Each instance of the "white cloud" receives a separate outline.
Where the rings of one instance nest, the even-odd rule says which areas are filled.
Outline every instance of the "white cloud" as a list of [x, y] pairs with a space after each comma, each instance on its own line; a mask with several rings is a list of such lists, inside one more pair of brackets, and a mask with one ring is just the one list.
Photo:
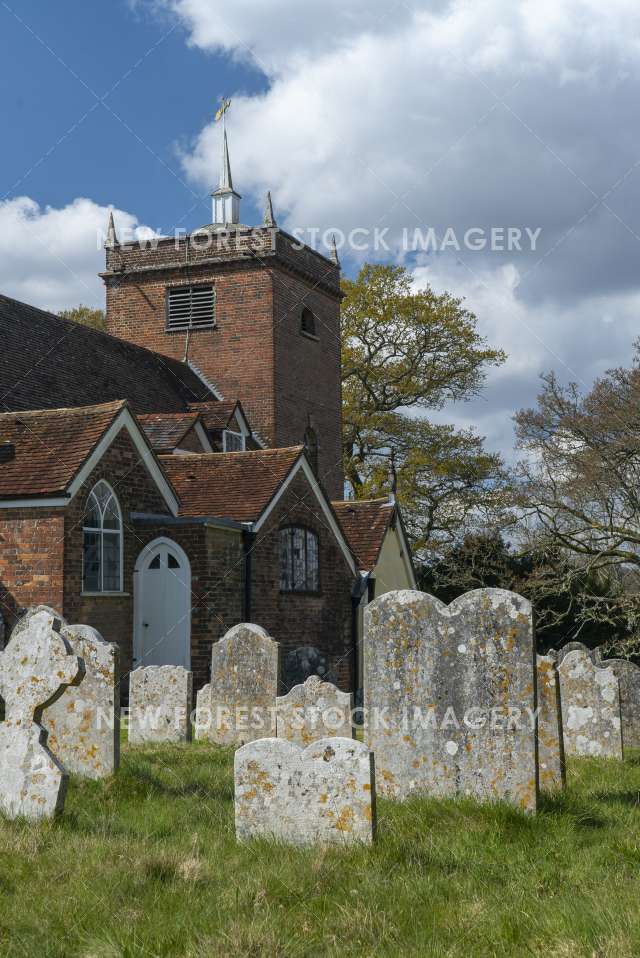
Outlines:
[[[306, 0], [275, 0], [267, 5], [259, 0], [154, 0], [181, 17], [195, 46], [248, 59], [264, 71], [269, 89], [259, 96], [236, 96], [228, 124], [235, 181], [241, 191], [257, 196], [271, 188], [280, 223], [287, 228], [389, 227], [390, 257], [417, 266], [398, 246], [403, 228], [452, 227], [460, 237], [469, 227], [516, 226], [543, 229], [536, 253], [464, 252], [418, 260], [416, 276], [467, 298], [489, 340], [510, 352], [508, 364], [491, 374], [483, 400], [449, 411], [462, 423], [473, 422], [507, 452], [512, 444], [512, 410], [534, 401], [540, 372], [554, 366], [563, 377], [587, 384], [607, 366], [629, 361], [639, 302], [640, 205], [637, 139], [633, 118], [640, 93], [640, 5], [628, 0], [424, 0], [395, 4], [382, 0]], [[209, 124], [182, 160], [188, 176], [199, 185], [211, 184], [218, 168], [219, 130]]]
[[[83, 303], [90, 306], [104, 307], [104, 287], [97, 274], [104, 266], [104, 250], [102, 246], [110, 209], [85, 198], [78, 198], [63, 208], [41, 207], [33, 199], [24, 196], [0, 202], [0, 290], [6, 295], [52, 311], [56, 311]], [[152, 231], [140, 225], [134, 216], [124, 211], [113, 210], [117, 231], [130, 231], [131, 236], [148, 237]]]

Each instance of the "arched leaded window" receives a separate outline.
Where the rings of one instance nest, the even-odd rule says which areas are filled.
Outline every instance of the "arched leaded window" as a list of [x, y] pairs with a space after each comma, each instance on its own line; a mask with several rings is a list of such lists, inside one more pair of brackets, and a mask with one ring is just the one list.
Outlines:
[[310, 592], [315, 593], [320, 592], [318, 536], [311, 530], [303, 527], [289, 526], [280, 530], [280, 587], [282, 592]]
[[88, 495], [83, 522], [83, 591], [95, 593], [122, 591], [122, 521], [119, 503], [110, 485], [101, 479]]

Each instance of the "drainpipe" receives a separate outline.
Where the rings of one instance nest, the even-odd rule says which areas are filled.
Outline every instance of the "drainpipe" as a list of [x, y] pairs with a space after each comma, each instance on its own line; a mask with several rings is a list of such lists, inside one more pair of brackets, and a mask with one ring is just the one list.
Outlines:
[[251, 526], [243, 528], [242, 534], [243, 554], [244, 576], [243, 616], [243, 622], [251, 622], [252, 612], [252, 554], [255, 541], [255, 534]]
[[358, 634], [358, 611], [362, 598], [369, 588], [370, 579], [368, 574], [361, 573], [353, 584], [351, 592], [351, 634], [353, 663], [352, 684], [352, 689], [354, 696], [354, 703], [358, 691], [359, 661]]

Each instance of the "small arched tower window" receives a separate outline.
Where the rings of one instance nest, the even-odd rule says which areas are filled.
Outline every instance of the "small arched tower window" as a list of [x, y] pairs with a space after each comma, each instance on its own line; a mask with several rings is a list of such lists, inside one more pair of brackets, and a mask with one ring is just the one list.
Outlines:
[[311, 309], [305, 306], [302, 310], [301, 317], [301, 331], [306, 334], [312, 336], [316, 336], [316, 326], [315, 317]]
[[304, 444], [307, 457], [314, 472], [317, 476], [318, 470], [318, 442], [315, 430], [310, 426], [305, 430], [304, 440]]
[[114, 492], [107, 482], [101, 480], [94, 487], [88, 496], [83, 521], [83, 591], [95, 593], [122, 591], [122, 522], [120, 506]]

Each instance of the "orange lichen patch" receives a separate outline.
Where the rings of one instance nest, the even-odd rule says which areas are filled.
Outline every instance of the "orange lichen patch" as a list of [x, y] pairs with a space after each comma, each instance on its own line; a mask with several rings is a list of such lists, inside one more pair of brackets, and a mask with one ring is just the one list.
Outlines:
[[319, 797], [319, 802], [322, 804], [326, 804], [327, 800], [328, 802], [328, 797], [327, 793], [322, 793]]
[[349, 806], [344, 806], [335, 822], [335, 828], [340, 831], [345, 832], [351, 831], [353, 826], [353, 809]]

